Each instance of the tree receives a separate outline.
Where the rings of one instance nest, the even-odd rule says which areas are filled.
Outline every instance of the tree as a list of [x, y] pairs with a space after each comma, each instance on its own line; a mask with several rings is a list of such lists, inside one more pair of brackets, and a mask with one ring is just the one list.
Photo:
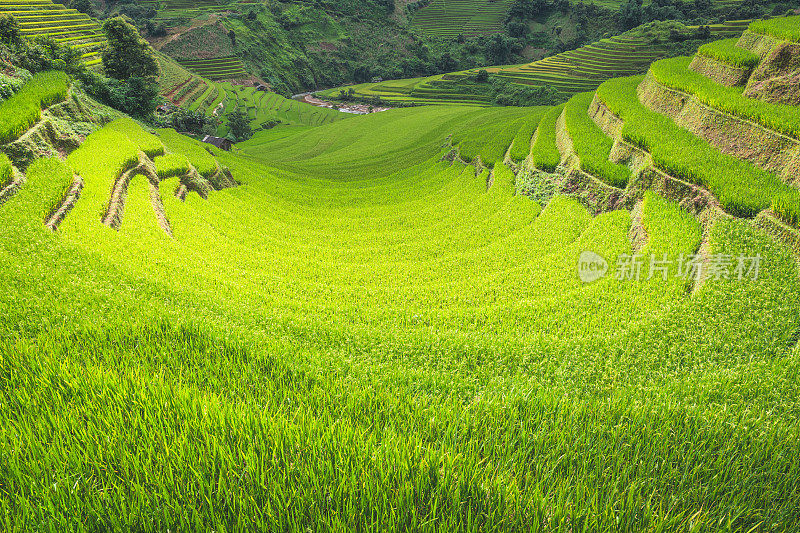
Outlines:
[[235, 111], [228, 115], [229, 124], [232, 135], [238, 143], [239, 142], [249, 139], [252, 135], [249, 117], [239, 109]]
[[15, 46], [21, 42], [19, 25], [17, 21], [11, 14], [0, 14], [0, 44]]
[[475, 78], [477, 82], [487, 82], [489, 78], [488, 71], [484, 70], [486, 69], [482, 69], [480, 70], [479, 70]]
[[643, 16], [642, 5], [642, 0], [629, 0], [621, 6], [619, 16], [621, 25], [627, 30], [635, 27], [641, 24]]
[[72, 4], [72, 8], [82, 13], [90, 15], [94, 15], [94, 10], [90, 0], [75, 0]]
[[133, 77], [146, 78], [158, 75], [159, 70], [156, 58], [146, 41], [142, 39], [137, 30], [122, 17], [115, 17], [106, 21], [103, 25], [103, 30], [107, 38], [107, 48], [103, 51], [102, 60], [105, 71], [108, 76], [121, 80], [125, 80]]

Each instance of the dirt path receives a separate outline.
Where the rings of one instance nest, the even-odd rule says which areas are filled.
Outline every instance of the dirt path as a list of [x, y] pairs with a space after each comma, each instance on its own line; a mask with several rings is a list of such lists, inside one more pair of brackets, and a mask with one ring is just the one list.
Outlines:
[[354, 103], [335, 103], [317, 98], [312, 93], [304, 93], [306, 94], [296, 95], [300, 101], [319, 107], [323, 107], [331, 109], [336, 109], [341, 112], [355, 114], [367, 114], [377, 112], [386, 111], [393, 108], [385, 107], [377, 107], [366, 104]]

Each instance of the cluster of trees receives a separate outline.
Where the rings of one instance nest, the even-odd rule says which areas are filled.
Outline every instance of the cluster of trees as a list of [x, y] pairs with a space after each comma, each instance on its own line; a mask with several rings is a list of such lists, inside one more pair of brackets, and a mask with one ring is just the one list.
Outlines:
[[144, 118], [151, 117], [160, 100], [156, 78], [160, 72], [154, 53], [147, 43], [140, 35], [136, 28], [122, 17], [116, 17], [105, 21], [102, 27], [107, 39], [107, 46], [102, 53], [102, 62], [105, 75], [89, 70], [84, 70], [78, 78], [88, 93], [103, 102], [130, 115]]
[[798, 1], [774, 3], [774, 0], [749, 0], [740, 3], [733, 7], [722, 5], [717, 5], [711, 0], [654, 0], [646, 5], [640, 0], [627, 0], [620, 8], [618, 15], [620, 29], [624, 31], [649, 22], [674, 20], [688, 22], [694, 25], [703, 25], [730, 20], [753, 19], [771, 15], [781, 15], [786, 14], [788, 10], [798, 6]]
[[163, 24], [159, 23], [155, 20], [157, 12], [153, 7], [139, 4], [134, 0], [107, 0], [101, 4], [101, 8], [98, 12], [90, 0], [72, 0], [67, 2], [68, 6], [96, 18], [105, 19], [121, 16], [125, 17], [139, 30], [152, 37], [161, 37], [166, 35], [167, 31]]
[[0, 16], [0, 54], [9, 62], [33, 73], [49, 70], [61, 70], [75, 78], [88, 93], [103, 103], [134, 116], [145, 118], [151, 116], [159, 101], [156, 79], [159, 69], [153, 52], [134, 27], [121, 18], [108, 19], [102, 26], [109, 43], [102, 55], [105, 76], [87, 68], [82, 62], [77, 49], [59, 43], [47, 36], [38, 36], [28, 39], [22, 36], [17, 20], [8, 14]]

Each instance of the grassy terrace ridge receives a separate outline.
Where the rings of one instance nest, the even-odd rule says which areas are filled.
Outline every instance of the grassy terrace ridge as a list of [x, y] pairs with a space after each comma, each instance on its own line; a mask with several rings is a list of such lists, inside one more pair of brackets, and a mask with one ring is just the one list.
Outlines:
[[237, 57], [221, 57], [219, 58], [197, 60], [177, 60], [180, 65], [204, 77], [212, 79], [240, 78], [249, 76], [243, 63]]
[[0, 189], [3, 189], [5, 187], [11, 182], [13, 174], [12, 168], [12, 164], [8, 157], [5, 153], [0, 153]]
[[755, 21], [750, 24], [749, 30], [755, 33], [766, 34], [784, 40], [800, 42], [800, 16], [792, 16], [781, 18]]
[[725, 210], [738, 217], [755, 217], [760, 211], [771, 207], [775, 198], [784, 198], [785, 205], [794, 205], [785, 201], [786, 197], [797, 197], [800, 192], [783, 182], [774, 174], [761, 169], [748, 162], [723, 154], [706, 141], [677, 126], [670, 118], [650, 110], [639, 102], [636, 89], [643, 77], [638, 76], [609, 80], [598, 88], [597, 95], [610, 110], [624, 121], [622, 135], [625, 140], [651, 153], [654, 165], [659, 169], [677, 178], [706, 187], [716, 196]]
[[745, 97], [741, 87], [728, 87], [718, 84], [706, 77], [689, 69], [690, 57], [679, 57], [658, 61], [652, 65], [650, 72], [656, 81], [668, 87], [689, 93], [708, 106], [741, 118], [749, 120], [789, 136], [800, 139], [800, 111], [798, 107], [779, 104], [773, 104]]
[[[796, 257], [745, 220], [720, 220], [705, 238], [709, 254], [762, 258], [759, 280], [710, 276], [693, 295], [680, 277], [627, 280], [611, 275], [585, 285], [575, 275], [581, 252], [592, 250], [613, 265], [632, 253], [630, 212], [612, 211], [594, 217], [577, 200], [556, 194], [545, 207], [516, 193], [514, 173], [496, 158], [491, 170], [442, 159], [446, 139], [458, 137], [482, 156], [504, 152], [516, 137], [497, 138], [501, 127], [528, 131], [539, 122], [535, 151], [552, 110], [439, 106], [390, 110], [322, 125], [261, 131], [232, 153], [208, 150], [168, 129], [151, 135], [130, 119], [115, 122], [90, 135], [66, 160], [40, 158], [27, 169], [25, 186], [0, 207], [0, 510], [5, 530], [132, 530], [397, 531], [757, 531], [762, 523], [779, 533], [791, 533], [800, 521], [797, 460], [800, 455], [800, 354], [796, 346], [800, 288]], [[649, 190], [641, 205], [641, 224], [649, 237], [641, 253], [675, 260], [695, 253], [703, 237], [701, 224], [678, 205]], [[227, 166], [241, 186], [178, 199], [174, 194], [185, 159], [199, 169]], [[131, 176], [118, 229], [100, 223], [122, 170], [130, 168], [141, 150], [153, 155], [165, 179]], [[80, 198], [55, 234], [41, 223], [62, 200], [76, 172], [86, 181]], [[156, 192], [172, 231], [165, 234], [153, 212]]]
[[532, 148], [531, 153], [533, 165], [537, 168], [549, 172], [553, 172], [560, 163], [561, 157], [556, 142], [556, 123], [564, 108], [565, 104], [550, 108], [544, 115], [538, 126], [535, 142]]
[[[491, 66], [485, 69], [493, 76], [518, 85], [539, 87], [548, 86], [558, 91], [565, 100], [576, 94], [596, 89], [606, 79], [643, 73], [647, 71], [652, 62], [664, 57], [667, 53], [665, 45], [640, 36], [624, 34], [603, 39], [594, 43], [526, 64]], [[355, 97], [366, 98], [379, 97], [387, 102], [424, 104], [428, 105], [449, 102], [464, 104], [475, 102], [490, 103], [491, 99], [484, 96], [466, 94], [453, 89], [462, 80], [474, 77], [480, 68], [440, 75], [404, 80], [393, 80], [335, 88], [317, 92], [322, 97], [335, 99], [341, 90], [353, 89]], [[749, 21], [733, 21], [711, 27], [713, 34], [722, 36], [739, 35], [747, 28]]]
[[752, 68], [758, 65], [760, 61], [760, 57], [748, 50], [740, 48], [736, 45], [738, 38], [732, 38], [712, 42], [702, 45], [698, 51], [698, 55], [710, 58], [736, 67], [745, 68]]
[[99, 64], [101, 60], [99, 52], [105, 42], [105, 37], [96, 21], [87, 15], [48, 0], [0, 0], [0, 14], [11, 14], [17, 19], [22, 34], [29, 37], [36, 35], [48, 35], [60, 42], [67, 43], [83, 52], [81, 56], [82, 61], [89, 65]]
[[18, 138], [41, 118], [42, 109], [65, 99], [68, 91], [68, 78], [65, 73], [58, 71], [37, 73], [24, 85], [20, 91], [4, 101], [0, 102], [0, 143], [8, 143]]
[[609, 157], [614, 141], [603, 133], [603, 132], [588, 115], [588, 109], [594, 97], [594, 92], [586, 92], [573, 96], [565, 105], [565, 125], [573, 144], [574, 149], [580, 161], [580, 168], [610, 185], [620, 188], [624, 188], [630, 178], [631, 173], [628, 167], [610, 162]]
[[511, 5], [511, 0], [432, 0], [429, 4], [418, 11], [411, 16], [411, 26], [428, 35], [443, 37], [455, 37], [460, 34], [467, 36], [482, 35], [502, 31], [502, 24], [506, 14]]

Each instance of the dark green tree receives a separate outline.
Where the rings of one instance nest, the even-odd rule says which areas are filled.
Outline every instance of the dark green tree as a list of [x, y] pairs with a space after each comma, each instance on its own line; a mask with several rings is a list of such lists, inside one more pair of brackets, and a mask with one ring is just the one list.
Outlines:
[[635, 27], [641, 24], [643, 19], [642, 0], [629, 0], [620, 7], [619, 18], [621, 26], [627, 30]]
[[115, 17], [104, 22], [103, 29], [106, 35], [108, 44], [102, 55], [102, 60], [105, 71], [108, 76], [121, 80], [125, 80], [133, 77], [146, 78], [157, 76], [159, 72], [158, 64], [155, 56], [148, 44], [139, 34], [137, 30], [122, 17]]
[[238, 143], [248, 139], [252, 136], [252, 132], [250, 124], [250, 120], [248, 116], [239, 109], [228, 115], [228, 119], [231, 133]]
[[0, 44], [11, 46], [15, 46], [20, 43], [20, 29], [17, 21], [11, 14], [0, 14]]
[[90, 0], [75, 0], [72, 4], [72, 8], [82, 13], [90, 15], [94, 15], [94, 10], [92, 4]]

